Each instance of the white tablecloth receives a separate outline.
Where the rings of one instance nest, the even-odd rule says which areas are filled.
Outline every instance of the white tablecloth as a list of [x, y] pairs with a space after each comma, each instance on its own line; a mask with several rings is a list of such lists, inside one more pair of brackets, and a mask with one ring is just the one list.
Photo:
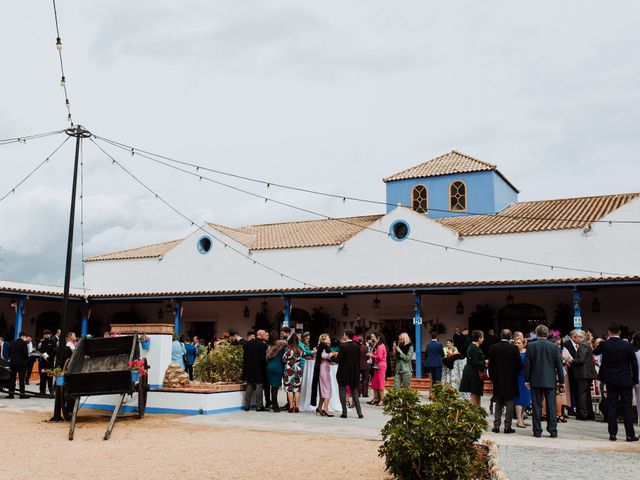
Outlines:
[[[315, 365], [315, 360], [305, 360], [305, 363], [301, 386], [300, 409], [302, 411], [312, 412], [315, 411], [316, 407], [310, 405], [311, 399], [312, 384]], [[334, 364], [330, 365], [331, 385], [331, 397], [329, 403], [329, 411], [341, 412], [342, 409], [339, 397], [338, 383], [336, 378], [338, 366]], [[319, 403], [319, 391], [316, 405], [317, 407]]]

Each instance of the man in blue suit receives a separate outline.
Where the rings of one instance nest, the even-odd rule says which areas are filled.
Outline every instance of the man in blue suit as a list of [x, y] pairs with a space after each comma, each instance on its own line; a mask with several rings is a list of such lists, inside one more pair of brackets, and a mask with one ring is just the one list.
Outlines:
[[434, 385], [441, 382], [443, 365], [444, 351], [443, 345], [438, 340], [437, 332], [431, 333], [431, 341], [427, 344], [426, 351], [426, 357], [425, 366], [431, 377], [431, 383]]
[[631, 442], [640, 440], [635, 434], [632, 413], [632, 390], [639, 382], [638, 364], [632, 344], [620, 339], [620, 327], [616, 324], [612, 324], [609, 328], [607, 341], [602, 342], [594, 349], [593, 354], [602, 356], [599, 378], [606, 385], [607, 399], [607, 409], [608, 429], [611, 441], [615, 441], [618, 429], [617, 419], [618, 405], [621, 406], [627, 441]]

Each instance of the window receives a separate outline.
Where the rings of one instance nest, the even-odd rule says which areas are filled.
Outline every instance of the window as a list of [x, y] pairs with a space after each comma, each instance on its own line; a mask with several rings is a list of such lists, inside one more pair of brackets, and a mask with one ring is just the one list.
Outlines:
[[391, 224], [389, 231], [389, 235], [393, 240], [398, 241], [403, 241], [409, 236], [410, 230], [409, 224], [403, 220], [397, 220]]
[[428, 209], [428, 197], [427, 188], [423, 185], [416, 185], [412, 191], [412, 209], [418, 213], [427, 213]]
[[212, 241], [211, 237], [207, 236], [203, 236], [198, 240], [197, 244], [197, 248], [198, 252], [202, 254], [206, 254], [211, 250], [212, 246]]
[[450, 211], [466, 211], [467, 207], [466, 198], [466, 184], [462, 181], [454, 181], [450, 186]]

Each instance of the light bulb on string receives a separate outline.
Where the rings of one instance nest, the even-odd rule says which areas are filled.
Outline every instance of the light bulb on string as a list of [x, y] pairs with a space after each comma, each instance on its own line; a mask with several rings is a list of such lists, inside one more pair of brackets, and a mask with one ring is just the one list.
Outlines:
[[60, 82], [60, 86], [65, 87], [66, 85], [66, 81], [65, 76], [62, 76]]
[[62, 46], [61, 39], [62, 38], [58, 37], [56, 39], [56, 48], [58, 51], [62, 51]]

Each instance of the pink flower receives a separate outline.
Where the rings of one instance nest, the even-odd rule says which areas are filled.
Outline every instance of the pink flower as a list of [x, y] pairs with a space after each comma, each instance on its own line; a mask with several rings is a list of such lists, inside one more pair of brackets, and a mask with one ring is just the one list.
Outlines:
[[46, 369], [41, 369], [40, 373], [44, 373], [42, 374], [46, 373], [45, 370]]

